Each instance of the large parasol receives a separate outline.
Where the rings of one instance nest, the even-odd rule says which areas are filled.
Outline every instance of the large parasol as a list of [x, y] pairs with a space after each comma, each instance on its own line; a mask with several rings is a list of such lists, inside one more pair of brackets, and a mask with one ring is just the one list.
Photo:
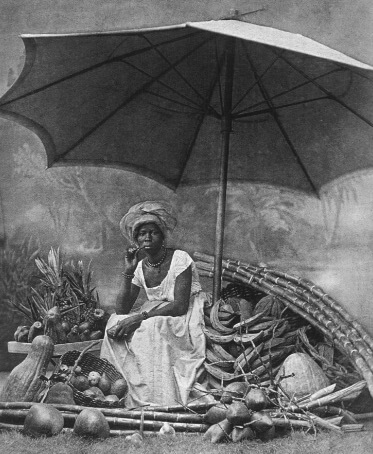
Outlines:
[[[214, 299], [219, 298], [224, 232], [225, 201], [228, 180], [242, 180], [282, 186], [317, 195], [324, 184], [349, 172], [373, 166], [373, 154], [369, 151], [373, 136], [373, 115], [371, 103], [361, 103], [362, 93], [371, 93], [369, 74], [373, 67], [303, 36], [235, 20], [185, 23], [177, 26], [106, 33], [61, 35], [22, 35], [26, 50], [26, 63], [17, 83], [0, 99], [0, 114], [18, 121], [36, 132], [44, 144], [49, 167], [59, 165], [94, 165], [115, 166], [147, 176], [173, 189], [182, 184], [196, 184], [219, 181], [217, 212], [215, 256]], [[344, 132], [346, 125], [355, 127], [358, 140], [347, 138]]]

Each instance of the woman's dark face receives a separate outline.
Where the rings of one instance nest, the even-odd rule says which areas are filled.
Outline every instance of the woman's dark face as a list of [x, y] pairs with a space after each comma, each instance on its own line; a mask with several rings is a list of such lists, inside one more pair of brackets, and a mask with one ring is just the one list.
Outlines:
[[145, 251], [152, 251], [157, 252], [162, 246], [164, 238], [162, 232], [159, 228], [156, 223], [148, 223], [140, 226], [137, 232], [136, 239], [137, 243], [140, 248], [144, 248]]

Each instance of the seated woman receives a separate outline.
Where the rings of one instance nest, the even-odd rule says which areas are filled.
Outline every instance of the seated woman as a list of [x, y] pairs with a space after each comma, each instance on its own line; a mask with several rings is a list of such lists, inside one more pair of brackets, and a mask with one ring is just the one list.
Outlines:
[[[122, 234], [137, 246], [128, 249], [126, 254], [122, 285], [116, 304], [116, 313], [110, 317], [107, 328], [101, 351], [101, 357], [107, 359], [121, 372], [128, 382], [129, 390], [126, 402], [127, 408], [151, 404], [164, 405], [186, 404], [198, 371], [205, 359], [205, 337], [203, 331], [203, 309], [205, 294], [201, 292], [197, 269], [191, 257], [183, 250], [167, 248], [165, 244], [168, 235], [176, 225], [176, 221], [168, 204], [163, 202], [152, 202], [148, 201], [134, 205], [121, 220], [120, 227]], [[139, 294], [140, 288], [145, 289], [147, 300], [138, 311], [130, 313]], [[145, 258], [139, 261], [139, 254], [143, 254]]]

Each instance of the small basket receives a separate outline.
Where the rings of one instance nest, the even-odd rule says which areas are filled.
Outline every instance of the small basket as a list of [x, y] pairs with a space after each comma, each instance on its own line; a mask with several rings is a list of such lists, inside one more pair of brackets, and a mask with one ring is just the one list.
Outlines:
[[[91, 371], [96, 371], [101, 375], [105, 372], [108, 378], [113, 382], [116, 380], [124, 378], [120, 372], [108, 361], [105, 359], [101, 359], [89, 353], [84, 353], [79, 362], [79, 367], [80, 365], [82, 375], [87, 377]], [[111, 407], [124, 408], [124, 399], [126, 396], [119, 400], [114, 402], [91, 398], [71, 385], [73, 392], [74, 399], [77, 405], [92, 407]], [[74, 350], [65, 353], [60, 359], [60, 365], [73, 366], [81, 353], [81, 352]]]

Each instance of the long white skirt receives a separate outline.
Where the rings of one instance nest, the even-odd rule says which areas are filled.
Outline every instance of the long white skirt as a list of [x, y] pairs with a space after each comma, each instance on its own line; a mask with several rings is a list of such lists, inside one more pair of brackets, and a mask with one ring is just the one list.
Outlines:
[[[196, 379], [196, 374], [204, 362], [206, 345], [205, 336], [202, 330], [203, 324], [203, 307], [206, 296], [202, 291], [192, 297], [187, 314], [179, 317], [165, 316], [157, 316], [144, 320], [128, 342], [111, 340], [105, 333], [100, 356], [105, 358], [117, 368], [127, 380], [129, 389], [126, 401], [126, 407], [131, 408], [146, 405], [173, 405], [180, 403], [186, 405]], [[130, 315], [119, 315], [113, 314], [107, 323], [107, 330]], [[140, 309], [144, 311], [167, 304], [159, 301], [147, 301]]]

